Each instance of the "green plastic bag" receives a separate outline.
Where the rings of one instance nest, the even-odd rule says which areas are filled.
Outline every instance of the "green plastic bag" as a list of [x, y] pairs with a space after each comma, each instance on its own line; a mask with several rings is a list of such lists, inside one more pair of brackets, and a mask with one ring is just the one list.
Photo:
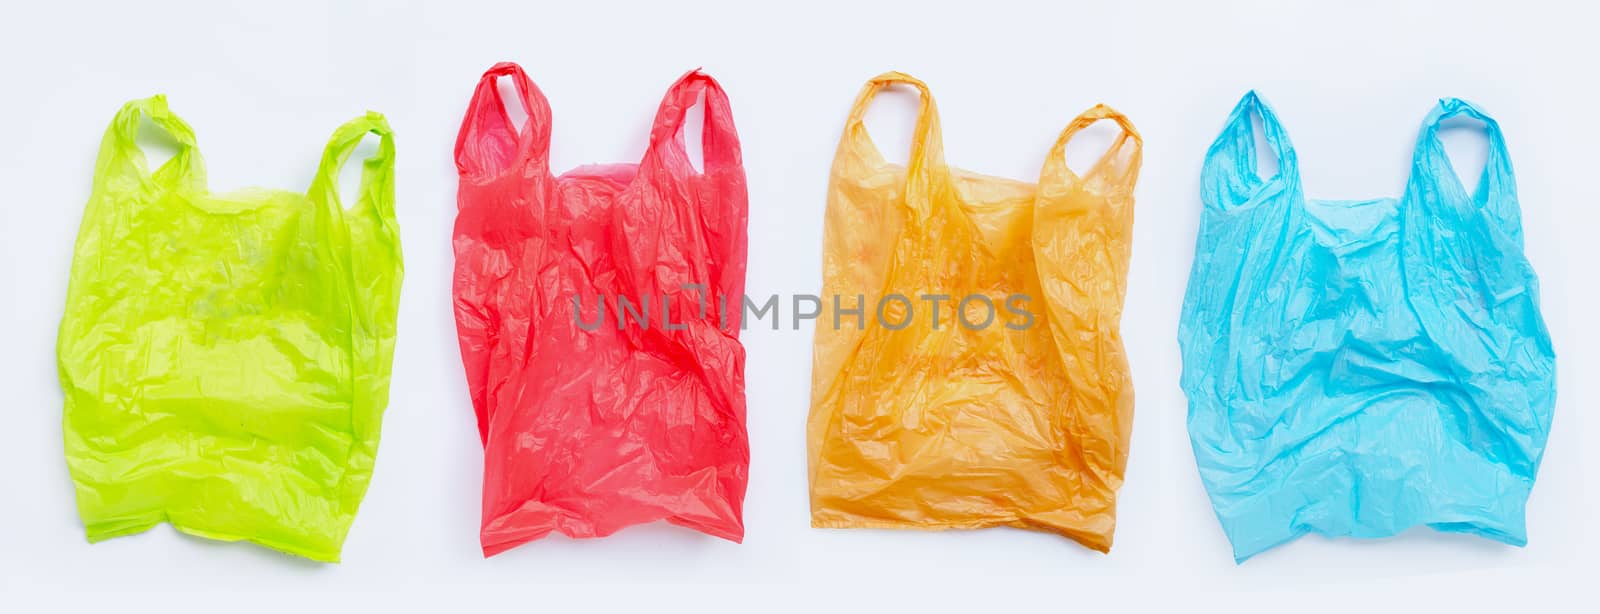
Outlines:
[[[57, 350], [64, 399], [65, 450], [82, 521], [91, 542], [141, 532], [165, 521], [186, 533], [222, 540], [246, 540], [320, 561], [335, 562], [371, 476], [389, 387], [402, 268], [398, 227], [394, 218], [393, 143], [383, 116], [370, 112], [335, 131], [308, 192], [250, 189], [228, 194], [210, 194], [192, 132], [158, 96], [126, 104], [105, 134], [92, 193], [80, 228]], [[345, 210], [338, 196], [338, 171], [368, 132], [381, 136], [378, 153], [364, 163], [359, 202]], [[141, 115], [167, 130], [178, 143], [179, 152], [152, 174], [135, 139]]]

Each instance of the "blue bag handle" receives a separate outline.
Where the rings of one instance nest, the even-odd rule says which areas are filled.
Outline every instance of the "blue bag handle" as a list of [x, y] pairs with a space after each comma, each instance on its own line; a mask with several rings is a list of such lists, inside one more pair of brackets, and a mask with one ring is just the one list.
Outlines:
[[[1438, 194], [1438, 199], [1419, 198], [1419, 202], [1443, 201], [1454, 211], [1434, 211], [1433, 214], [1450, 213], [1459, 216], [1471, 216], [1480, 211], [1487, 213], [1518, 249], [1522, 247], [1523, 242], [1514, 173], [1501, 129], [1497, 121], [1472, 103], [1456, 98], [1443, 98], [1424, 120], [1418, 138], [1414, 155], [1410, 189]], [[1474, 193], [1469, 195], [1461, 178], [1450, 161], [1438, 136], [1438, 127], [1444, 121], [1463, 114], [1483, 123], [1489, 146], [1487, 159]]]
[[[1555, 358], [1549, 333], [1539, 309], [1538, 280], [1525, 254], [1513, 171], [1499, 124], [1474, 104], [1455, 98], [1442, 98], [1422, 124], [1405, 201], [1406, 211], [1405, 282], [1410, 303], [1421, 325], [1433, 338], [1451, 340], [1449, 358], [1464, 386], [1494, 395], [1496, 403], [1473, 403], [1456, 409], [1473, 452], [1509, 468], [1513, 475], [1532, 483], [1547, 442], [1555, 394]], [[1483, 123], [1490, 150], [1477, 188], [1469, 195], [1451, 163], [1437, 134], [1439, 123], [1464, 114]], [[1515, 526], [1510, 543], [1523, 543], [1519, 501]], [[1502, 434], [1493, 438], [1479, 433]]]
[[[1244, 95], [1234, 108], [1224, 128], [1208, 150], [1202, 172], [1202, 199], [1207, 205], [1226, 210], [1247, 204], [1266, 194], [1264, 188], [1277, 188], [1272, 194], [1280, 191], [1299, 192], [1299, 182], [1297, 156], [1289, 137], [1271, 107], [1252, 89]], [[1271, 177], [1262, 179], [1257, 170], [1257, 155], [1254, 130], [1249, 114], [1253, 111], [1261, 118], [1266, 139], [1278, 160], [1278, 173]]]

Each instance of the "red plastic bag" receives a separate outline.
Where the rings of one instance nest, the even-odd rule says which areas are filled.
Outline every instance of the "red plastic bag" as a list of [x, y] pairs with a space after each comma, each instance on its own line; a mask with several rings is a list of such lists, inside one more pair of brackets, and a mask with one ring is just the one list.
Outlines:
[[[485, 73], [467, 110], [455, 150], [461, 186], [454, 234], [455, 268], [454, 295], [459, 341], [485, 452], [481, 545], [487, 557], [556, 531], [575, 537], [602, 537], [630, 525], [663, 520], [737, 542], [743, 535], [742, 512], [749, 458], [745, 421], [744, 350], [738, 338], [746, 263], [747, 193], [739, 145], [726, 96], [716, 81], [696, 69], [672, 84], [659, 108], [646, 151], [640, 163], [582, 166], [557, 177], [548, 169], [551, 115], [547, 101], [516, 64], [500, 63]], [[693, 169], [680, 131], [686, 112], [704, 93], [703, 172]], [[495, 82], [502, 75], [512, 79], [529, 120], [518, 130], [513, 126]]]

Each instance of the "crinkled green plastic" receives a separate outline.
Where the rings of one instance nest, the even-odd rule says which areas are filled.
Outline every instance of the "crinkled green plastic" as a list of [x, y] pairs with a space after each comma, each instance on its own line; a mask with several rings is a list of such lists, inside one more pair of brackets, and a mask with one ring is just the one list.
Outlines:
[[[106, 132], [75, 250], [68, 299], [57, 342], [63, 392], [65, 449], [82, 522], [90, 542], [141, 532], [165, 521], [186, 533], [222, 540], [246, 540], [320, 561], [335, 562], [371, 476], [388, 393], [403, 265], [394, 208], [394, 150], [389, 127], [381, 115], [370, 112], [335, 131], [308, 192], [250, 189], [228, 194], [210, 194], [191, 128], [170, 112], [163, 96], [127, 103]], [[358, 202], [346, 211], [338, 196], [338, 170], [368, 132], [380, 135], [379, 152], [365, 161]], [[167, 130], [178, 143], [179, 152], [152, 174], [135, 139], [141, 115]]]

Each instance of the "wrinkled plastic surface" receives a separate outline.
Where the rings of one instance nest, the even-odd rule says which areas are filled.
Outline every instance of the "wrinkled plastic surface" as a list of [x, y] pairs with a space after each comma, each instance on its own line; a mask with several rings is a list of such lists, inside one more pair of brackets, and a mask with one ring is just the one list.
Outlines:
[[[82, 522], [91, 541], [138, 533], [164, 521], [187, 533], [222, 540], [246, 540], [320, 561], [335, 562], [373, 472], [382, 415], [387, 402], [399, 291], [403, 274], [398, 228], [393, 213], [393, 145], [386, 121], [372, 112], [337, 129], [307, 193], [254, 189], [226, 194], [211, 193], [192, 131], [157, 97], [127, 103], [106, 132], [75, 251], [67, 303], [58, 339], [59, 375], [65, 395], [65, 449]], [[359, 199], [348, 211], [339, 203], [337, 171], [368, 132], [381, 136], [378, 153], [364, 163]], [[152, 173], [135, 139], [141, 116], [166, 129], [179, 145], [175, 155]]]
[[[1331, 536], [1387, 537], [1418, 525], [1473, 534], [1514, 545], [1525, 544], [1524, 508], [1547, 439], [1555, 396], [1555, 357], [1539, 310], [1537, 277], [1524, 256], [1519, 206], [1510, 162], [1498, 124], [1475, 107], [1458, 99], [1443, 99], [1423, 123], [1404, 197], [1353, 201], [1311, 200], [1303, 196], [1294, 148], [1271, 109], [1252, 92], [1241, 101], [1208, 154], [1202, 176], [1204, 209], [1180, 330], [1184, 388], [1190, 401], [1189, 430], [1202, 478], [1238, 561], [1311, 531]], [[1474, 194], [1467, 194], [1436, 136], [1440, 121], [1460, 114], [1485, 122], [1489, 143], [1488, 161]], [[1278, 161], [1278, 175], [1263, 180], [1256, 171], [1255, 139], [1249, 113], [1258, 112]]]
[[[852, 110], [833, 165], [825, 230], [823, 301], [839, 296], [844, 308], [865, 304], [866, 326], [845, 315], [837, 328], [830, 316], [817, 320], [808, 442], [813, 526], [819, 527], [974, 528], [1004, 525], [1055, 532], [1099, 551], [1109, 550], [1131, 428], [1133, 389], [1118, 329], [1126, 283], [1133, 215], [1132, 194], [1140, 163], [1140, 138], [1123, 116], [1101, 105], [1076, 118], [1060, 135], [1043, 166], [1038, 185], [955, 170], [945, 165], [936, 106], [924, 84], [902, 73], [885, 73], [866, 84]], [[896, 83], [919, 89], [921, 101], [908, 167], [886, 163], [866, 133], [861, 117], [877, 92]], [[890, 301], [882, 322], [874, 314], [882, 298], [894, 294], [915, 298], [925, 294], [986, 295], [999, 307], [1012, 294], [1027, 295], [1034, 322], [1020, 331], [995, 322], [976, 330], [960, 323], [950, 302], [934, 317], [925, 303], [913, 304], [914, 323], [894, 331], [907, 320], [903, 302]], [[1114, 119], [1124, 131], [1104, 157], [1081, 178], [1066, 167], [1063, 150], [1076, 131], [1101, 119]], [[984, 321], [982, 313], [967, 317], [969, 324]]]
[[[486, 455], [480, 542], [487, 557], [556, 531], [575, 537], [602, 537], [630, 525], [663, 520], [737, 542], [743, 538], [742, 509], [749, 459], [745, 422], [744, 361], [738, 319], [745, 277], [747, 194], [740, 149], [727, 98], [717, 82], [697, 69], [673, 83], [660, 106], [641, 162], [580, 167], [557, 177], [549, 171], [551, 112], [545, 97], [515, 64], [501, 63], [484, 74], [465, 117], [455, 151], [461, 184], [455, 232], [455, 306], [462, 357]], [[691, 166], [682, 135], [685, 113], [704, 94], [703, 173]], [[529, 120], [520, 130], [513, 126], [495, 83], [502, 75], [512, 79]], [[631, 316], [621, 311], [618, 296], [629, 302]]]

